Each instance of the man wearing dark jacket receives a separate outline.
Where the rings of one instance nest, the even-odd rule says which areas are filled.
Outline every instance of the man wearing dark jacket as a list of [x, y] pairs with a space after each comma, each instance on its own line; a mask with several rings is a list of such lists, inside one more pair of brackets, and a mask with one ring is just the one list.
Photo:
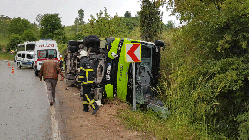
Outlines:
[[65, 79], [64, 78], [63, 73], [62, 75], [61, 70], [59, 66], [58, 61], [54, 60], [52, 60], [54, 56], [55, 55], [49, 55], [49, 60], [44, 61], [41, 67], [39, 77], [41, 82], [42, 80], [42, 75], [45, 82], [46, 82], [47, 88], [47, 92], [50, 105], [53, 105], [55, 101], [55, 89], [58, 79], [58, 75], [59, 73], [62, 77], [61, 80]]
[[99, 108], [99, 107], [94, 100], [94, 93], [91, 92], [92, 87], [93, 89], [94, 79], [94, 71], [89, 60], [87, 56], [87, 52], [83, 50], [84, 51], [81, 51], [80, 71], [79, 82], [81, 82], [81, 84], [83, 88], [83, 111], [88, 112], [89, 110], [88, 105], [90, 105], [92, 107], [93, 111], [93, 116], [96, 113]]

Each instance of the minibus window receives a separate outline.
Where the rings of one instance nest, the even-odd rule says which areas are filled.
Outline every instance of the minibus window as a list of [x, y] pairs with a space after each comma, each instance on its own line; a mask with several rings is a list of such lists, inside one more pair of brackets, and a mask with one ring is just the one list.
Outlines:
[[31, 54], [27, 54], [27, 58], [29, 59], [33, 59], [33, 56], [35, 55]]

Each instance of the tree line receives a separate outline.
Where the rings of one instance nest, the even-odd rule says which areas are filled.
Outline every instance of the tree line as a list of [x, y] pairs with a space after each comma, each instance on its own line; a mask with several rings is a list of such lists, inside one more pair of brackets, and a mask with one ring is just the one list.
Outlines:
[[248, 0], [185, 0], [167, 0], [160, 1], [165, 5], [167, 9], [173, 9], [173, 13], [179, 18], [181, 22], [186, 22], [186, 25], [178, 29], [174, 29], [167, 36], [171, 39], [170, 46], [166, 47], [163, 64], [164, 72], [165, 76], [162, 81], [161, 89], [164, 89], [162, 94], [167, 105], [169, 106], [171, 113], [169, 120], [177, 120], [175, 124], [175, 128], [186, 127], [196, 135], [196, 139], [249, 139], [249, 80], [249, 54], [249, 30], [248, 26], [249, 22], [249, 5]]
[[[149, 41], [155, 40], [155, 38], [158, 38], [158, 33], [162, 33], [161, 32], [163, 28], [173, 28], [172, 22], [165, 25], [161, 19], [163, 17], [155, 3], [148, 0], [143, 0], [141, 6], [141, 11], [138, 11], [135, 17], [132, 17], [130, 11], [126, 11], [123, 18], [116, 15], [112, 17], [108, 14], [106, 8], [95, 15], [97, 16], [95, 18], [92, 14], [91, 17], [86, 24], [84, 21], [84, 9], [78, 9], [78, 15], [75, 19], [74, 25], [72, 25], [69, 34], [65, 29], [66, 27], [61, 24], [61, 19], [58, 13], [51, 14], [37, 15], [36, 22], [30, 23], [27, 19], [23, 19], [19, 17], [12, 19], [6, 16], [2, 15], [0, 19], [0, 34], [4, 35], [5, 39], [8, 38], [7, 49], [15, 47], [20, 43], [26, 41], [33, 41], [38, 40], [42, 38], [49, 38], [55, 40], [60, 44], [65, 44], [68, 40], [73, 39], [82, 39], [86, 36], [92, 34], [97, 35], [101, 37], [129, 37], [129, 34], [132, 32], [144, 40]], [[147, 21], [154, 21], [152, 22], [145, 22]], [[150, 13], [149, 15], [146, 11]]]

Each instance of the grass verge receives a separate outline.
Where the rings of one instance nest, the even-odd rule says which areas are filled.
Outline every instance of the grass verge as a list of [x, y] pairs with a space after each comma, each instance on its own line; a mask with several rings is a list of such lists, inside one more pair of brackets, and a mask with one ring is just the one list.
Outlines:
[[12, 54], [8, 52], [9, 53], [6, 53], [0, 52], [0, 60], [9, 60], [14, 61], [14, 56], [17, 54], [14, 53], [12, 57]]
[[[169, 119], [165, 120], [161, 118], [159, 114], [151, 110], [143, 111], [139, 109], [137, 111], [133, 111], [129, 108], [123, 108], [119, 110], [117, 115], [116, 117], [120, 119], [127, 129], [135, 130], [136, 131], [141, 132], [145, 135], [153, 135], [156, 139], [160, 140], [173, 139], [199, 139], [198, 134], [192, 129], [183, 124], [182, 126], [176, 125], [177, 123], [177, 119]], [[127, 103], [122, 103], [125, 104]]]

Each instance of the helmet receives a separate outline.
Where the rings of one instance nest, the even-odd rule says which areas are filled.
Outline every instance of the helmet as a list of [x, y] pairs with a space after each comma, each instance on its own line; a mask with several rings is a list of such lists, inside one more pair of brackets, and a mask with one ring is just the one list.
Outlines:
[[83, 57], [88, 55], [88, 52], [84, 50], [83, 49], [80, 53], [80, 57]]

